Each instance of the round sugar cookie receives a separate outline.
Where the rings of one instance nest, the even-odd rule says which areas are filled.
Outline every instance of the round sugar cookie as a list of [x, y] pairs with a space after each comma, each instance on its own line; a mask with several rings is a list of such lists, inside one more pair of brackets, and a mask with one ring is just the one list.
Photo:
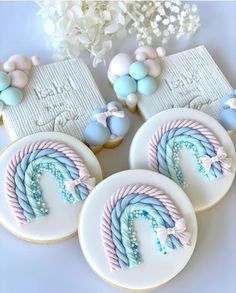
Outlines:
[[197, 225], [195, 213], [190, 201], [182, 189], [170, 179], [155, 172], [146, 170], [127, 170], [110, 176], [96, 186], [86, 201], [80, 214], [79, 239], [83, 253], [87, 261], [96, 274], [111, 285], [127, 290], [140, 291], [151, 289], [164, 284], [178, 274], [185, 266], [193, 253], [197, 237]]
[[98, 161], [90, 149], [77, 139], [68, 135], [56, 132], [45, 132], [31, 135], [17, 141], [5, 148], [0, 157], [0, 223], [8, 230], [17, 236], [29, 241], [43, 243], [48, 243], [66, 239], [76, 234], [77, 230], [78, 217], [83, 203], [96, 184], [102, 180], [102, 172]]
[[196, 211], [200, 211], [209, 208], [219, 201], [226, 194], [233, 182], [235, 174], [235, 149], [232, 141], [230, 137], [223, 127], [214, 119], [206, 114], [196, 110], [181, 108], [177, 108], [164, 111], [157, 114], [144, 123], [135, 135], [131, 144], [129, 157], [131, 169], [150, 169], [160, 173], [170, 178], [180, 185], [189, 197]]

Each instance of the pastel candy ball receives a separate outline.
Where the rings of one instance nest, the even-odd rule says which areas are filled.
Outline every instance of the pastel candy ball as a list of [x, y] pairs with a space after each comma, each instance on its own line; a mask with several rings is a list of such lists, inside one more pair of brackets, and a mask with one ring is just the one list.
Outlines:
[[7, 73], [0, 71], [0, 91], [2, 91], [8, 87], [10, 86], [11, 81], [10, 77]]
[[98, 122], [91, 122], [86, 128], [84, 132], [84, 137], [86, 142], [91, 146], [100, 146], [104, 144], [108, 141], [110, 137], [110, 133], [109, 129]]
[[148, 68], [146, 64], [142, 62], [138, 61], [137, 61], [133, 63], [132, 63], [129, 69], [129, 73], [131, 76], [132, 77], [136, 80], [138, 80], [144, 78], [148, 73]]
[[23, 55], [17, 54], [12, 56], [7, 60], [13, 62], [14, 62], [15, 66], [15, 69], [20, 70], [30, 70], [32, 67], [32, 63], [31, 59], [30, 59], [27, 57]]
[[20, 104], [23, 98], [23, 94], [21, 90], [17, 88], [13, 87], [8, 87], [8, 88], [2, 91], [0, 96], [0, 100], [2, 100], [6, 105], [13, 106]]
[[141, 94], [146, 95], [150, 95], [156, 91], [158, 87], [156, 79], [150, 76], [148, 76], [142, 79], [137, 82], [137, 91]]
[[120, 76], [127, 75], [129, 72], [129, 68], [131, 64], [132, 64], [134, 60], [132, 55], [124, 53], [119, 53], [112, 59], [109, 66], [109, 70], [114, 74]]
[[155, 49], [149, 46], [144, 46], [137, 48], [135, 52], [135, 54], [136, 58], [143, 55], [145, 56], [145, 59], [143, 60], [150, 58], [150, 59], [154, 59], [158, 57], [157, 53]]
[[98, 108], [96, 110], [95, 109], [91, 115], [91, 120], [93, 121], [97, 121], [96, 114], [106, 112], [107, 111], [107, 107], [105, 105], [104, 107]]
[[14, 70], [15, 70], [15, 63], [12, 61], [8, 61], [3, 64], [3, 68], [6, 72], [10, 72]]
[[236, 130], [236, 110], [228, 108], [228, 109], [223, 110], [220, 114], [219, 119], [220, 123], [223, 125], [226, 130]]
[[11, 78], [11, 85], [15, 87], [22, 88], [24, 88], [28, 82], [28, 77], [26, 73], [22, 71], [18, 70], [14, 71], [13, 71], [9, 73], [9, 75]]
[[131, 93], [137, 92], [136, 91], [136, 81], [131, 77], [127, 75], [123, 76], [122, 76], [118, 78], [117, 78], [114, 84], [114, 90], [118, 96], [125, 97]]
[[129, 106], [133, 106], [137, 105], [138, 99], [137, 95], [135, 93], [131, 93], [133, 94], [128, 95], [126, 99], [126, 104]]
[[32, 56], [31, 59], [33, 65], [36, 66], [40, 65], [41, 61], [39, 57], [37, 56]]
[[160, 57], [164, 57], [166, 55], [166, 51], [164, 47], [158, 47], [156, 50], [158, 56]]
[[107, 124], [111, 132], [111, 134], [113, 134], [119, 137], [124, 137], [127, 133], [129, 131], [130, 123], [128, 117], [124, 116], [126, 117], [121, 118], [114, 116], [109, 116], [107, 120]]
[[145, 61], [147, 57], [146, 58], [146, 54], [141, 52], [142, 53], [137, 53], [135, 56], [137, 61]]
[[149, 75], [153, 77], [158, 77], [160, 75], [161, 71], [161, 67], [159, 61], [158, 63], [158, 58], [157, 60], [148, 59], [144, 62], [147, 66], [148, 68], [148, 75]]

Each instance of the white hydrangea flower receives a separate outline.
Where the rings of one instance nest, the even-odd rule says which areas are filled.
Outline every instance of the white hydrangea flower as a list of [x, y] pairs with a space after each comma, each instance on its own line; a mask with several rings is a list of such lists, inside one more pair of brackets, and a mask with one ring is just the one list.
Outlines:
[[186, 34], [190, 35], [196, 32], [200, 24], [200, 20], [197, 14], [197, 6], [194, 4], [190, 5], [178, 0], [166, 1], [103, 1], [81, 0], [62, 1], [46, 0], [38, 0], [40, 7], [39, 15], [41, 15], [44, 30], [49, 36], [49, 45], [53, 47], [54, 52], [53, 59], [60, 60], [74, 56], [79, 56], [82, 51], [87, 50], [94, 59], [92, 64], [95, 66], [104, 61], [106, 54], [112, 47], [113, 40], [124, 37], [128, 34], [135, 34], [138, 40], [139, 46], [147, 44], [151, 46], [155, 39], [160, 39], [163, 44], [167, 42], [172, 35], [178, 38]]

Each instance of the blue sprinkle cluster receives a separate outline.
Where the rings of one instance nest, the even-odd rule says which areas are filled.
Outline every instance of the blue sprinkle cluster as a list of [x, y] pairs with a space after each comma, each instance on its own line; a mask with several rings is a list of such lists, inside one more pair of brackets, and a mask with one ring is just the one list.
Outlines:
[[178, 182], [179, 183], [181, 187], [186, 187], [187, 184], [184, 178], [184, 176], [181, 170], [179, 165], [180, 157], [180, 150], [184, 148], [189, 150], [193, 153], [196, 163], [197, 167], [197, 171], [203, 175], [206, 176], [205, 170], [202, 163], [201, 156], [200, 156], [197, 148], [193, 143], [186, 141], [182, 141], [180, 142], [175, 142], [173, 148], [173, 160], [174, 168]]
[[[150, 216], [150, 215], [147, 211], [143, 210], [136, 210], [132, 212], [131, 212], [128, 219], [128, 232], [131, 245], [134, 255], [135, 258], [137, 262], [137, 264], [140, 264], [141, 262], [141, 257], [139, 251], [138, 243], [136, 237], [136, 233], [134, 230], [134, 221], [139, 217], [143, 218], [144, 219], [150, 223], [151, 228], [152, 228], [155, 232], [158, 227], [157, 221], [156, 221], [154, 217]], [[162, 245], [161, 244], [159, 240], [157, 238], [157, 242], [158, 250], [164, 254], [166, 254], [167, 253], [165, 247]]]
[[43, 215], [47, 215], [48, 214], [48, 210], [43, 200], [42, 193], [39, 186], [39, 180], [41, 175], [45, 172], [50, 172], [55, 178], [58, 183], [60, 188], [61, 194], [65, 201], [69, 203], [73, 203], [76, 201], [72, 194], [67, 191], [64, 183], [65, 179], [62, 173], [56, 168], [55, 164], [51, 163], [42, 163], [38, 165], [37, 165], [33, 172], [31, 189], [37, 202], [39, 210], [41, 211]]

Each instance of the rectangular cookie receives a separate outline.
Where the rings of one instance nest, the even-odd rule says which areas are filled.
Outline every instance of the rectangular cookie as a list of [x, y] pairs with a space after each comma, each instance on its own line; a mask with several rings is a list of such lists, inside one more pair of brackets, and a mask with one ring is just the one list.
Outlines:
[[207, 50], [204, 46], [200, 46], [193, 49], [188, 50], [175, 54], [163, 57], [162, 62], [162, 72], [158, 80], [159, 85], [157, 91], [153, 94], [149, 96], [139, 96], [138, 107], [145, 120], [149, 119], [153, 115], [161, 111], [172, 108], [183, 107], [196, 109], [204, 112], [216, 118], [218, 117], [220, 110], [220, 106], [219, 99], [224, 95], [232, 92], [232, 88], [231, 86]]
[[30, 79], [28, 84], [25, 88], [23, 101], [19, 105], [5, 108], [2, 114], [3, 122], [9, 133], [11, 140], [15, 140], [33, 133], [48, 131], [55, 131], [69, 134], [79, 139], [83, 139], [83, 131], [90, 119], [91, 113], [97, 108], [103, 106], [105, 102], [86, 64], [80, 59], [71, 59], [69, 60], [38, 66], [33, 68], [30, 74]]

